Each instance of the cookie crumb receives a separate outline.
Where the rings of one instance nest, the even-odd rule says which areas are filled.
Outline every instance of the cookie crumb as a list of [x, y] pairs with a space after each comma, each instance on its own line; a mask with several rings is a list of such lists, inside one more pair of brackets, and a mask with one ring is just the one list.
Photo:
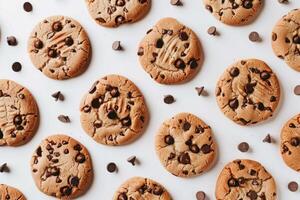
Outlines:
[[1, 165], [0, 168], [0, 173], [6, 172], [6, 173], [10, 172], [10, 170], [8, 166], [7, 167], [7, 163], [5, 163]]
[[70, 121], [70, 120], [69, 116], [65, 115], [59, 115], [58, 118], [58, 120], [64, 123], [69, 123]]
[[249, 144], [247, 142], [243, 142], [238, 145], [238, 150], [242, 152], [248, 152], [249, 148]]
[[164, 103], [169, 104], [171, 104], [175, 102], [175, 98], [171, 95], [165, 95], [164, 98]]
[[261, 40], [259, 33], [255, 31], [254, 31], [250, 33], [249, 36], [249, 40], [252, 42], [260, 42]]
[[298, 183], [294, 181], [291, 181], [288, 185], [288, 189], [292, 192], [296, 192], [298, 189]]

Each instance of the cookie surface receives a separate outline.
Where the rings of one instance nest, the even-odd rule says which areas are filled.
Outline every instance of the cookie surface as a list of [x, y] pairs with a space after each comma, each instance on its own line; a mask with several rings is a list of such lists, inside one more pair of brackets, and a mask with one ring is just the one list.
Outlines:
[[39, 122], [39, 115], [38, 108], [36, 102], [34, 98], [28, 90], [24, 87], [13, 81], [9, 80], [5, 80], [1, 79], [0, 82], [0, 146], [16, 146], [21, 145], [29, 141], [33, 136], [36, 132]]
[[89, 93], [85, 95], [81, 102], [80, 108], [81, 114], [81, 123], [84, 130], [97, 142], [108, 145], [123, 145], [131, 142], [141, 135], [148, 121], [148, 110], [143, 96], [139, 89], [135, 85], [135, 84], [126, 78], [118, 75], [108, 75], [95, 82], [89, 91]]
[[203, 61], [203, 57], [202, 48], [199, 40], [193, 31], [176, 20], [172, 18], [163, 18], [157, 22], [155, 26], [146, 33], [148, 34], [144, 37], [139, 46], [138, 51], [139, 60], [145, 71], [157, 82], [163, 84], [172, 84], [181, 83], [189, 80], [195, 76], [199, 69]]
[[261, 60], [253, 59], [249, 59], [245, 60], [241, 60], [229, 66], [220, 78], [217, 84], [216, 91], [216, 97], [218, 105], [224, 114], [230, 119], [236, 123], [242, 125], [249, 125], [257, 123], [267, 119], [272, 116], [277, 106], [280, 99], [280, 87], [276, 76], [268, 65]]
[[87, 34], [80, 24], [72, 18], [64, 16], [51, 16], [42, 21], [33, 29], [28, 42], [28, 52], [32, 62], [35, 66], [37, 68], [47, 76], [53, 79], [59, 80], [72, 78], [84, 72], [88, 66], [91, 54], [91, 45]]
[[0, 184], [0, 199], [3, 200], [26, 200], [25, 196], [17, 189], [13, 187], [3, 184]]
[[276, 185], [274, 180], [272, 176], [265, 169], [261, 164], [255, 161], [251, 160], [234, 160], [225, 166], [221, 172], [218, 178], [216, 185], [215, 195], [217, 200], [231, 200], [235, 199], [252, 200], [256, 199], [267, 200], [276, 200]]
[[86, 0], [87, 7], [90, 14], [95, 21], [99, 24], [103, 26], [110, 27], [117, 27], [122, 24], [127, 23], [132, 23], [137, 21], [144, 17], [148, 12], [151, 6], [151, 0], [95, 0]]
[[122, 184], [119, 188], [115, 193], [113, 200], [128, 200], [132, 199], [137, 200], [143, 199], [148, 200], [170, 200], [172, 199], [170, 195], [166, 189], [161, 185], [155, 181], [148, 178], [137, 177], [133, 177]]
[[300, 24], [300, 10], [298, 9], [294, 9], [296, 10], [293, 10], [289, 13], [281, 18], [277, 23], [273, 29], [272, 34], [272, 47], [274, 52], [279, 58], [284, 59], [285, 62], [291, 67], [295, 70], [300, 71], [300, 52], [299, 48], [300, 42], [300, 30], [299, 32]]
[[163, 166], [171, 173], [176, 176], [185, 177], [189, 177], [198, 175], [208, 170], [212, 165], [215, 159], [217, 152], [217, 148], [213, 138], [211, 128], [200, 119], [194, 115], [189, 113], [180, 113], [163, 123], [158, 132], [155, 139], [155, 146], [156, 152]]
[[251, 22], [256, 18], [260, 11], [263, 5], [263, 0], [209, 0], [203, 0], [206, 9], [214, 15], [214, 17], [225, 24], [232, 25], [234, 26], [247, 24]]
[[81, 195], [87, 191], [92, 181], [93, 173], [91, 159], [87, 149], [84, 146], [74, 139], [65, 135], [54, 135], [44, 139], [38, 148], [37, 148], [32, 157], [31, 164], [32, 173], [36, 186], [44, 193], [51, 196], [62, 199], [72, 199]]
[[299, 172], [300, 172], [300, 114], [298, 114], [286, 122], [286, 123], [283, 127], [281, 133], [281, 151], [282, 157], [285, 163], [291, 168]]

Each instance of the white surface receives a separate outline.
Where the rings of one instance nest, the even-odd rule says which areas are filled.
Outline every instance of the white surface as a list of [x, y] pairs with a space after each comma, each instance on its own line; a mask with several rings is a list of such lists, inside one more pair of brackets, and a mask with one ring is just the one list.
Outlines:
[[[299, 104], [300, 97], [295, 96], [292, 91], [294, 86], [299, 83], [300, 73], [295, 72], [273, 54], [271, 47], [271, 30], [278, 19], [292, 9], [300, 6], [300, 0], [294, 0], [288, 5], [279, 4], [276, 0], [267, 0], [261, 14], [253, 24], [241, 27], [230, 27], [222, 24], [205, 10], [201, 0], [185, 0], [183, 7], [170, 6], [169, 0], [153, 0], [152, 9], [145, 19], [132, 25], [125, 25], [115, 29], [109, 29], [99, 26], [92, 20], [87, 11], [84, 0], [32, 0], [33, 12], [29, 13], [24, 12], [22, 7], [23, 1], [17, 0], [0, 0], [0, 25], [1, 31], [0, 54], [0, 78], [12, 79], [27, 87], [33, 94], [38, 102], [41, 118], [39, 130], [33, 139], [26, 145], [16, 148], [3, 147], [0, 151], [0, 163], [7, 162], [12, 172], [8, 174], [0, 174], [0, 182], [12, 185], [22, 190], [29, 200], [51, 199], [39, 191], [35, 186], [31, 175], [29, 163], [32, 153], [43, 138], [55, 133], [65, 133], [81, 141], [89, 150], [93, 160], [95, 176], [94, 182], [90, 190], [79, 199], [100, 200], [107, 200], [111, 199], [115, 191], [122, 182], [133, 176], [145, 176], [157, 180], [167, 188], [175, 200], [190, 200], [195, 199], [195, 193], [199, 190], [205, 191], [211, 199], [215, 199], [214, 194], [215, 182], [220, 171], [227, 162], [239, 158], [250, 158], [261, 162], [277, 181], [279, 200], [300, 200], [300, 191], [293, 193], [288, 191], [287, 187], [288, 181], [295, 180], [300, 184], [300, 174], [290, 169], [284, 164], [279, 151], [279, 140], [280, 130], [285, 121], [300, 111]], [[151, 119], [145, 134], [135, 142], [130, 145], [122, 147], [110, 147], [97, 144], [82, 130], [79, 119], [79, 103], [83, 95], [97, 78], [110, 73], [116, 73], [127, 76], [138, 85], [144, 94], [151, 114]], [[235, 124], [226, 118], [220, 111], [215, 101], [214, 92], [216, 81], [225, 68], [239, 58], [258, 58], [267, 62], [277, 74], [280, 80], [282, 88], [282, 98], [277, 114], [270, 120], [257, 126], [243, 127]], [[172, 86], [165, 86], [159, 85], [153, 81], [138, 63], [136, 53], [138, 44], [148, 29], [161, 17], [174, 17], [194, 30], [201, 40], [205, 54], [205, 60], [201, 71], [192, 81], [184, 85]], [[87, 71], [79, 77], [66, 81], [57, 81], [49, 79], [37, 70], [31, 63], [26, 51], [27, 39], [33, 27], [45, 17], [59, 14], [71, 16], [79, 21], [89, 34], [93, 50], [93, 58]], [[217, 142], [219, 146], [219, 159], [214, 168], [208, 172], [195, 178], [185, 179], [176, 177], [168, 173], [159, 162], [154, 150], [154, 136], [162, 121], [181, 111], [192, 112], [201, 118], [212, 127]], [[258, 31], [264, 40], [260, 43], [251, 43], [248, 39], [248, 33], [254, 30]], [[209, 97], [198, 97], [193, 87], [203, 84], [210, 94]], [[247, 141], [251, 146], [251, 153], [240, 153], [236, 147], [242, 141]], [[109, 174], [106, 170], [106, 164], [111, 161], [116, 162], [120, 171], [116, 174]], [[114, 40], [121, 40], [126, 51], [116, 52], [111, 49], [111, 45]], [[64, 102], [55, 102], [50, 95], [57, 90], [62, 91], [66, 98]], [[17, 47], [11, 47], [7, 45], [5, 38], [10, 35], [15, 35], [20, 43]], [[210, 36], [205, 32], [210, 25], [215, 25], [222, 36], [216, 37]], [[173, 94], [178, 102], [171, 105], [165, 105], [162, 98], [166, 94]], [[141, 162], [140, 166], [133, 167], [125, 160], [132, 155], [136, 155]], [[69, 124], [63, 124], [57, 120], [58, 114], [68, 114], [73, 121]], [[11, 64], [15, 61], [20, 61], [23, 65], [22, 72], [16, 73], [11, 70]], [[268, 132], [275, 138], [277, 144], [266, 144], [261, 141]]]

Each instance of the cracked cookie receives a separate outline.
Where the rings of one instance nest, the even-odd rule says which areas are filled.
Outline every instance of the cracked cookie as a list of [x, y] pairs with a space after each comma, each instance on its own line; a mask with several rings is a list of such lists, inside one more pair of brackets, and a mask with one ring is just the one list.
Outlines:
[[198, 175], [208, 170], [212, 166], [217, 154], [217, 147], [213, 138], [211, 128], [200, 119], [194, 115], [189, 113], [180, 113], [163, 123], [158, 132], [155, 139], [155, 148], [158, 156], [163, 166], [171, 173], [176, 176], [185, 177], [189, 177]]
[[289, 167], [299, 172], [300, 172], [300, 114], [298, 114], [286, 122], [282, 129], [281, 136], [281, 154], [284, 161]]
[[196, 35], [192, 30], [180, 23], [176, 19], [170, 18], [165, 18], [160, 20], [159, 20], [155, 26], [147, 32], [147, 34], [140, 43], [138, 51], [139, 60], [145, 71], [157, 82], [163, 84], [175, 84], [187, 81], [193, 78], [199, 70], [200, 66], [203, 61], [203, 57], [202, 48], [199, 40]]
[[64, 16], [52, 16], [45, 19], [35, 27], [30, 36], [28, 43], [28, 52], [32, 62], [35, 66], [38, 69], [50, 78], [60, 80], [72, 78], [84, 72], [88, 66], [91, 55], [91, 45], [87, 34], [80, 24], [72, 18]]
[[17, 189], [13, 187], [3, 184], [0, 184], [0, 199], [3, 200], [26, 200], [25, 196]]
[[241, 200], [239, 199], [248, 200], [276, 200], [276, 186], [275, 182], [273, 178], [265, 169], [261, 164], [255, 161], [251, 160], [234, 160], [225, 166], [221, 172], [218, 178], [216, 185], [215, 196], [216, 194], [216, 200], [234, 200], [232, 199]]
[[38, 108], [36, 102], [34, 98], [28, 90], [24, 87], [13, 81], [9, 80], [5, 80], [1, 79], [0, 82], [0, 146], [18, 146], [24, 144], [30, 140], [36, 132], [39, 122], [39, 115]]
[[277, 23], [273, 29], [272, 34], [272, 46], [273, 50], [277, 57], [284, 59], [284, 60], [289, 66], [295, 70], [300, 71], [300, 10], [298, 9], [294, 9], [286, 15], [281, 18]]
[[251, 22], [256, 18], [260, 11], [263, 5], [263, 0], [203, 0], [206, 9], [216, 17], [217, 19], [225, 24], [234, 26], [247, 24]]
[[90, 14], [93, 19], [99, 24], [106, 27], [117, 27], [125, 23], [132, 23], [137, 21], [144, 17], [148, 12], [151, 6], [151, 0], [86, 0], [87, 7]]
[[73, 199], [83, 194], [88, 190], [93, 178], [93, 172], [91, 159], [87, 149], [84, 146], [74, 139], [65, 135], [53, 135], [43, 140], [32, 156], [31, 165], [32, 174], [36, 185], [40, 191], [48, 195], [61, 199]]
[[141, 135], [148, 121], [148, 110], [144, 98], [142, 94], [135, 84], [126, 78], [119, 75], [108, 75], [95, 82], [89, 91], [84, 97], [81, 102], [80, 108], [81, 116], [81, 123], [84, 130], [97, 142], [108, 145], [123, 145], [131, 142]]
[[170, 195], [166, 189], [161, 185], [153, 180], [152, 180], [148, 178], [137, 177], [133, 177], [123, 183], [115, 193], [113, 200], [138, 200], [142, 199], [149, 200], [170, 200], [172, 199]]
[[216, 97], [218, 105], [224, 114], [230, 119], [236, 123], [242, 125], [248, 125], [257, 123], [267, 119], [272, 116], [280, 100], [280, 86], [276, 76], [269, 66], [263, 61], [255, 59], [248, 59], [246, 60], [241, 60], [233, 64], [228, 68], [226, 70], [220, 78], [216, 87]]

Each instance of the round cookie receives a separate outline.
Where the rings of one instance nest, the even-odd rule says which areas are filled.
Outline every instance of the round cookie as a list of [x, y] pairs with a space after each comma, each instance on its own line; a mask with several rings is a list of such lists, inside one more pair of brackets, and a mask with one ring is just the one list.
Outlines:
[[88, 10], [93, 19], [99, 24], [106, 27], [117, 27], [125, 23], [132, 23], [137, 21], [144, 17], [148, 12], [151, 6], [151, 0], [95, 0], [85, 0], [87, 5]]
[[259, 163], [255, 161], [251, 160], [234, 160], [225, 166], [221, 172], [219, 176], [217, 181], [215, 190], [216, 200], [231, 200], [235, 199], [252, 200], [276, 200], [276, 185], [272, 175], [268, 173], [264, 167]]
[[196, 35], [192, 30], [180, 23], [176, 19], [170, 18], [163, 18], [157, 22], [155, 26], [147, 32], [147, 34], [140, 43], [138, 51], [139, 60], [145, 71], [157, 82], [163, 84], [175, 84], [185, 82], [194, 77], [198, 71], [203, 61], [203, 57], [202, 48], [199, 40]]
[[30, 140], [36, 132], [39, 122], [39, 115], [38, 108], [36, 102], [34, 98], [28, 90], [24, 87], [15, 82], [10, 80], [6, 80], [2, 79], [0, 82], [0, 146], [18, 146], [24, 144]]
[[228, 67], [219, 80], [216, 87], [216, 97], [218, 105], [224, 114], [230, 119], [236, 123], [242, 125], [248, 125], [257, 123], [267, 119], [272, 116], [277, 106], [280, 99], [280, 86], [276, 76], [268, 65], [261, 60], [253, 59], [249, 59], [245, 60], [241, 60]]
[[285, 61], [289, 66], [295, 70], [300, 71], [300, 10], [298, 9], [294, 9], [289, 13], [281, 18], [277, 23], [273, 29], [272, 34], [272, 46], [273, 50], [276, 55], [277, 56]]
[[135, 84], [126, 78], [119, 75], [108, 75], [96, 81], [86, 95], [82, 99], [80, 107], [81, 116], [80, 116], [83, 129], [97, 142], [108, 145], [123, 145], [131, 142], [141, 135], [148, 121], [148, 110], [143, 96], [139, 89], [135, 85]]
[[51, 16], [38, 23], [31, 34], [28, 43], [28, 52], [32, 62], [35, 66], [38, 69], [50, 78], [59, 80], [72, 78], [84, 72], [88, 66], [91, 55], [91, 45], [87, 34], [80, 24], [72, 18], [64, 16]]
[[113, 200], [129, 200], [134, 199], [138, 200], [142, 199], [149, 200], [170, 200], [172, 199], [170, 195], [166, 189], [161, 185], [153, 180], [152, 180], [148, 178], [137, 177], [133, 177], [123, 183], [115, 193]]
[[282, 157], [285, 163], [291, 168], [299, 172], [300, 172], [300, 114], [298, 114], [285, 123], [282, 129], [281, 136], [281, 151]]
[[260, 12], [261, 9], [263, 5], [263, 0], [203, 0], [206, 9], [213, 14], [215, 18], [216, 18], [223, 23], [228, 25], [232, 25], [235, 26], [248, 24], [254, 20]]
[[25, 196], [17, 189], [13, 187], [3, 184], [0, 184], [0, 199], [3, 200], [26, 200]]
[[162, 124], [155, 138], [155, 146], [156, 152], [163, 166], [171, 173], [176, 176], [185, 177], [190, 177], [198, 175], [208, 170], [213, 165], [217, 152], [217, 147], [213, 138], [211, 128], [200, 119], [194, 115], [189, 113], [179, 113]]
[[42, 192], [48, 195], [61, 199], [73, 199], [85, 193], [91, 184], [93, 176], [93, 172], [91, 159], [87, 149], [84, 146], [74, 139], [65, 135], [53, 135], [43, 140], [32, 156], [31, 163], [32, 174], [36, 185], [40, 190]]

